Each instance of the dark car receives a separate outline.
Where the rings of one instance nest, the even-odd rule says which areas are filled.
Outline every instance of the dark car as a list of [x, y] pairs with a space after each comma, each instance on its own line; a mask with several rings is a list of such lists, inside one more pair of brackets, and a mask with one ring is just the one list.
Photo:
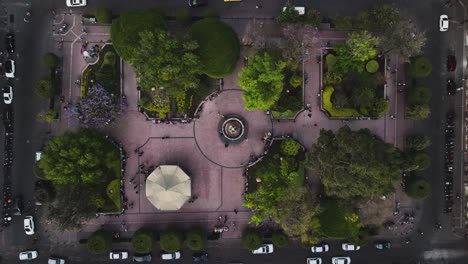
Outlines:
[[206, 1], [204, 0], [188, 0], [188, 5], [191, 7], [197, 7], [206, 5]]
[[192, 260], [195, 262], [204, 262], [208, 261], [208, 254], [206, 253], [196, 253], [192, 255]]
[[151, 254], [146, 254], [148, 255], [134, 255], [133, 257], [133, 261], [136, 262], [150, 262], [152, 258]]
[[387, 241], [378, 241], [380, 242], [375, 242], [374, 245], [375, 248], [381, 250], [386, 250], [391, 249], [391, 243]]
[[5, 35], [5, 46], [8, 53], [14, 53], [15, 51], [15, 38], [13, 34], [11, 33], [9, 33]]
[[456, 91], [455, 83], [454, 83], [453, 79], [447, 79], [447, 83], [446, 87], [448, 95], [455, 95]]
[[455, 71], [456, 67], [456, 59], [454, 55], [448, 55], [447, 58], [447, 71], [451, 72]]
[[24, 207], [24, 205], [22, 197], [19, 196], [15, 198], [13, 208], [13, 215], [18, 215], [16, 216], [22, 215]]

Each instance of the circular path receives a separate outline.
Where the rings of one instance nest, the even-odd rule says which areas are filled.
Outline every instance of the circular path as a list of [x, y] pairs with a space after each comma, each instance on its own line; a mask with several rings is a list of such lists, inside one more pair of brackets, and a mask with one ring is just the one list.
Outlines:
[[[272, 123], [270, 117], [261, 111], [249, 111], [245, 110], [242, 96], [243, 90], [224, 90], [215, 98], [211, 101], [206, 101], [200, 114], [200, 118], [196, 120], [193, 127], [195, 140], [200, 151], [208, 160], [220, 166], [228, 168], [237, 168], [246, 166], [251, 156], [258, 156], [263, 153], [264, 145], [263, 138], [266, 132], [272, 132]], [[241, 116], [246, 120], [248, 128], [248, 134], [246, 139], [237, 144], [231, 144], [225, 148], [225, 143], [220, 136], [219, 131], [219, 124], [223, 116], [232, 114]]]

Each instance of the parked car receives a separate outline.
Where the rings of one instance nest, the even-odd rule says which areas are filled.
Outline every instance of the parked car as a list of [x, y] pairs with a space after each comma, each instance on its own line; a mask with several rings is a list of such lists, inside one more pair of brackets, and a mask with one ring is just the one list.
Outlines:
[[342, 249], [345, 251], [356, 251], [360, 249], [360, 246], [357, 246], [350, 243], [343, 243], [342, 245]]
[[448, 95], [455, 95], [456, 91], [456, 88], [454, 80], [449, 78], [448, 80], [447, 78], [447, 82], [446, 87]]
[[87, 4], [86, 0], [66, 0], [66, 5], [69, 7], [79, 7], [86, 6]]
[[118, 260], [123, 260], [128, 258], [128, 252], [126, 251], [113, 251], [109, 253], [109, 259]]
[[448, 55], [447, 58], [447, 71], [451, 72], [455, 71], [457, 65], [456, 61], [456, 57], [453, 55]]
[[192, 258], [193, 262], [204, 262], [208, 261], [208, 253], [196, 253], [192, 255]]
[[61, 258], [57, 258], [51, 257], [48, 259], [48, 264], [65, 264], [65, 260]]
[[133, 261], [136, 262], [150, 262], [152, 258], [151, 254], [146, 254], [148, 255], [134, 255], [133, 257]]
[[443, 32], [448, 31], [449, 25], [449, 19], [447, 15], [443, 14], [444, 15], [440, 15], [439, 26], [441, 32]]
[[181, 257], [181, 253], [177, 251], [178, 252], [170, 253], [165, 253], [161, 254], [161, 259], [164, 260], [173, 260], [180, 259]]
[[24, 230], [27, 235], [34, 235], [34, 224], [33, 217], [31, 216], [26, 216], [24, 220]]
[[14, 53], [15, 51], [15, 38], [13, 33], [7, 33], [5, 36], [5, 46], [8, 53]]
[[273, 253], [274, 248], [273, 245], [274, 244], [264, 244], [259, 248], [257, 249], [252, 251], [253, 254], [268, 254]]
[[3, 99], [5, 104], [11, 104], [13, 100], [13, 87], [9, 85], [3, 87]]
[[332, 264], [349, 264], [351, 263], [351, 259], [348, 257], [333, 257], [332, 260]]
[[21, 196], [17, 196], [14, 201], [13, 210], [13, 215], [20, 216], [18, 215], [22, 215], [24, 206], [23, 199]]
[[379, 241], [374, 243], [374, 247], [381, 250], [386, 250], [391, 248], [391, 243], [387, 241]]
[[19, 260], [29, 260], [36, 259], [38, 256], [38, 252], [34, 250], [30, 251], [24, 251], [19, 253]]
[[317, 253], [328, 252], [329, 250], [329, 246], [326, 244], [320, 244], [322, 245], [313, 246], [312, 245], [311, 250], [313, 253]]
[[322, 264], [322, 259], [318, 257], [314, 257], [312, 258], [307, 258], [307, 260], [306, 264]]
[[197, 7], [206, 5], [206, 1], [204, 0], [188, 0], [188, 6], [193, 7]]
[[8, 78], [15, 78], [15, 64], [14, 60], [8, 59], [5, 63], [5, 76]]

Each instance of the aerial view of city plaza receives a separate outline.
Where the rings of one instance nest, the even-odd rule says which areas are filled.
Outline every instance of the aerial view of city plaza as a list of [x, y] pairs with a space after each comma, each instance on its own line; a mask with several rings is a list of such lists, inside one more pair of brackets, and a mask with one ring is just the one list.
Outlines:
[[164, 263], [267, 264], [323, 264], [383, 264], [468, 263], [468, 33], [467, 0], [136, 0], [0, 0], [0, 31], [1, 133], [3, 168], [1, 175], [0, 263], [122, 263], [139, 262]]

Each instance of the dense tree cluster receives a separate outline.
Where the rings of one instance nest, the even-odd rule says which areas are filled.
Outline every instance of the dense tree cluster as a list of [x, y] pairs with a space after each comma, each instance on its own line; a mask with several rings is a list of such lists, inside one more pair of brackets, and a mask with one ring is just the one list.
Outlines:
[[326, 195], [344, 199], [357, 198], [361, 198], [365, 199], [379, 196], [387, 194], [394, 190], [394, 183], [399, 179], [402, 160], [400, 151], [393, 146], [375, 138], [368, 129], [363, 129], [356, 131], [352, 131], [349, 127], [345, 126], [338, 130], [335, 135], [331, 130], [321, 130], [319, 139], [317, 143], [313, 145], [308, 157], [308, 166], [316, 171], [321, 175]]

